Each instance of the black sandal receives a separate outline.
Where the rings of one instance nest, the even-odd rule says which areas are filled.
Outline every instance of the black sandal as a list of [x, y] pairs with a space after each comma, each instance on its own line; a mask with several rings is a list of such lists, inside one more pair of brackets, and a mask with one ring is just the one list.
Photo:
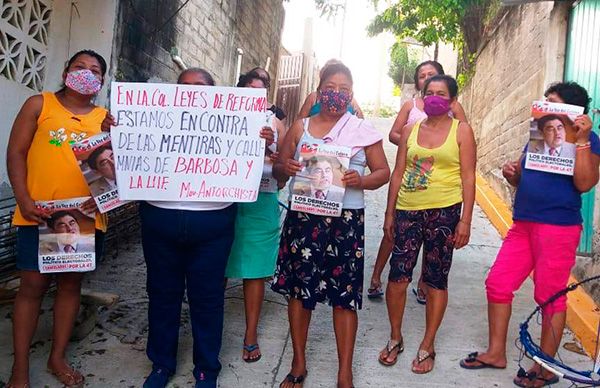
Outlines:
[[[540, 381], [544, 383], [539, 387], [543, 387], [555, 384], [559, 382], [559, 377], [555, 375], [548, 379], [544, 378], [540, 375], [535, 372], [522, 372], [520, 370], [516, 377], [513, 379], [513, 383], [517, 386], [525, 388], [535, 387], [535, 380]], [[527, 384], [526, 380], [530, 380]]]
[[[465, 369], [471, 370], [475, 370], [488, 368], [493, 369], [506, 369], [506, 366], [502, 367], [487, 363], [477, 358], [479, 354], [478, 352], [473, 352], [468, 354], [467, 358], [460, 361], [460, 366]], [[479, 363], [476, 365], [470, 365], [470, 364]]]
[[307, 370], [303, 375], [295, 376], [290, 373], [288, 374], [282, 383], [281, 382], [279, 387], [281, 387], [285, 382], [292, 383], [294, 387], [297, 384], [302, 384], [305, 380], [308, 373]]

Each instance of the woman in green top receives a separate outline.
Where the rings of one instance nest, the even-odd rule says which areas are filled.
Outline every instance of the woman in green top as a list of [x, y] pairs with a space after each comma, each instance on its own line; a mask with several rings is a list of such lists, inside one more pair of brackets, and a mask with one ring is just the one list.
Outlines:
[[[284, 128], [282, 122], [275, 117], [272, 112], [267, 111], [267, 117], [266, 126], [273, 126], [275, 141], [272, 147], [267, 147], [260, 192], [256, 202], [238, 204], [237, 216], [235, 226], [235, 237], [225, 274], [227, 278], [243, 278], [243, 287], [246, 323], [246, 328], [243, 349], [243, 360], [247, 362], [257, 362], [261, 357], [257, 336], [257, 328], [264, 296], [265, 278], [271, 278], [274, 273], [279, 244], [280, 230], [280, 213], [278, 203], [278, 190], [281, 186], [272, 176], [272, 164], [277, 155], [276, 144], [284, 138]], [[241, 76], [237, 86], [243, 87], [266, 88], [266, 81], [259, 72], [252, 71], [247, 74]]]

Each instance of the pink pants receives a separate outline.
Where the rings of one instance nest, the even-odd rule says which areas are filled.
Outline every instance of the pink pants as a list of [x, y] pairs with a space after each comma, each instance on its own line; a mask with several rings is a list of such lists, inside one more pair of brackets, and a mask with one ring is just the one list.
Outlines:
[[[488, 302], [500, 304], [508, 304], [512, 303], [514, 291], [518, 290], [529, 274], [533, 271], [534, 293], [534, 298], [537, 304], [541, 304], [567, 285], [571, 269], [575, 263], [576, 253], [582, 229], [581, 225], [563, 226], [519, 221], [515, 221], [510, 229], [485, 282]], [[566, 296], [562, 296], [544, 309], [543, 314], [552, 314], [566, 311]]]

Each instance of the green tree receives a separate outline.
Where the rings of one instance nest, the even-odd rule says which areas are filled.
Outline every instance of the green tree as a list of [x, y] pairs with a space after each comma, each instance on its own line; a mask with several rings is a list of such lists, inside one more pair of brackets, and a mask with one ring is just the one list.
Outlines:
[[[497, 0], [395, 0], [389, 2], [387, 8], [377, 15], [368, 27], [369, 34], [373, 36], [385, 31], [391, 32], [398, 37], [403, 38], [411, 37], [426, 46], [434, 45], [439, 42], [451, 43], [457, 46], [464, 44], [469, 54], [477, 51], [484, 29], [485, 20], [489, 9]], [[380, 2], [373, 0], [376, 5]]]
[[345, 12], [345, 9], [347, 0], [314, 0], [315, 5], [317, 9], [321, 11], [321, 16], [326, 16], [328, 20], [332, 17], [336, 16], [339, 11]]
[[418, 63], [417, 59], [410, 55], [409, 49], [407, 44], [398, 39], [391, 48], [390, 53], [390, 66], [388, 72], [388, 74], [396, 86], [401, 87], [406, 83], [413, 83], [413, 73]]

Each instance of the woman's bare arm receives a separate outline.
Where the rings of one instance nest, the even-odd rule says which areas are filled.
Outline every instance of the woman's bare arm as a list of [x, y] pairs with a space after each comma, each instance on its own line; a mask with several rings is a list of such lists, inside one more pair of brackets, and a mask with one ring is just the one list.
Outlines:
[[41, 222], [41, 212], [35, 208], [35, 204], [28, 191], [27, 184], [27, 156], [37, 128], [37, 120], [41, 112], [43, 104], [43, 97], [40, 95], [36, 95], [27, 99], [15, 119], [11, 132], [8, 144], [7, 153], [7, 166], [8, 174], [17, 203], [24, 218], [30, 221]]
[[402, 106], [400, 110], [397, 115], [389, 135], [389, 141], [396, 145], [399, 145], [401, 137], [402, 131], [408, 120], [409, 113], [413, 106], [413, 101], [406, 101]]

